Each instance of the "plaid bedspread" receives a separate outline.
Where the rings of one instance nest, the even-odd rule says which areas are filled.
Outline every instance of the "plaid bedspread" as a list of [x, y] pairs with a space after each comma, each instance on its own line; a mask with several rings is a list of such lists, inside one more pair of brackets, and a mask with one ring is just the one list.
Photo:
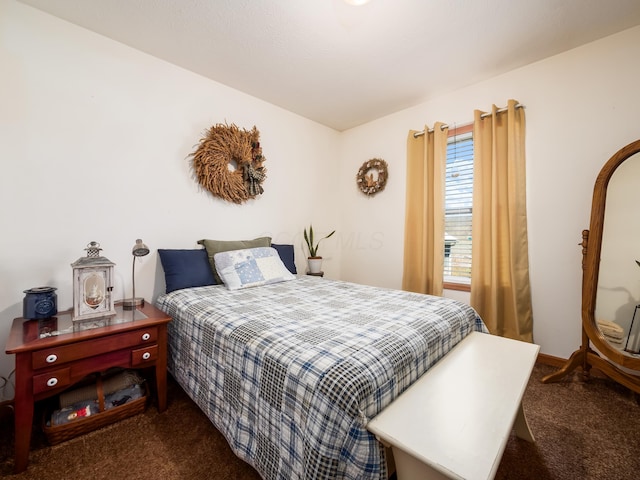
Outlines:
[[265, 480], [312, 479], [384, 479], [387, 475], [383, 448], [366, 429], [367, 422], [386, 406], [471, 331], [487, 331], [483, 323], [469, 305], [448, 299], [300, 275], [296, 280], [230, 292], [221, 285], [180, 290], [159, 297], [155, 304], [174, 319], [169, 325], [169, 371], [225, 437], [236, 454], [254, 467]]

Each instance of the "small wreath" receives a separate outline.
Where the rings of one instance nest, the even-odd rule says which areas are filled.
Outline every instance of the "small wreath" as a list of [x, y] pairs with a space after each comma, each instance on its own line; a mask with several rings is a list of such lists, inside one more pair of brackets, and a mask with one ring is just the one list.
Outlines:
[[262, 151], [259, 141], [259, 133], [255, 126], [249, 131], [239, 128], [235, 125], [217, 124], [209, 129], [196, 150], [192, 155], [192, 165], [195, 176], [200, 185], [217, 197], [239, 204], [256, 197], [264, 192], [262, 183], [266, 177], [266, 170], [262, 163], [266, 160], [262, 155]]
[[381, 159], [372, 159], [365, 162], [358, 171], [356, 178], [359, 189], [367, 195], [373, 195], [383, 190], [386, 184], [388, 177], [388, 167], [386, 162]]

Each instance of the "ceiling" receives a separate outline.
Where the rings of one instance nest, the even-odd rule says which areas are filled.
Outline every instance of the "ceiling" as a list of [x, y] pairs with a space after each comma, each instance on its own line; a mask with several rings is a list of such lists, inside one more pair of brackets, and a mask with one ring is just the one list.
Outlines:
[[363, 6], [349, 6], [342, 0], [19, 0], [26, 4], [320, 123], [341, 131], [417, 104], [439, 95], [531, 63], [640, 24], [640, 0], [374, 0]]

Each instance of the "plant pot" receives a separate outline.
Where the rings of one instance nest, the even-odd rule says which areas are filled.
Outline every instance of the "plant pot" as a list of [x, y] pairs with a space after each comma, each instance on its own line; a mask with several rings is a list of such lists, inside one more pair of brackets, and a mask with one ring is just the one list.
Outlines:
[[322, 270], [322, 257], [308, 257], [308, 269], [309, 273], [320, 273]]

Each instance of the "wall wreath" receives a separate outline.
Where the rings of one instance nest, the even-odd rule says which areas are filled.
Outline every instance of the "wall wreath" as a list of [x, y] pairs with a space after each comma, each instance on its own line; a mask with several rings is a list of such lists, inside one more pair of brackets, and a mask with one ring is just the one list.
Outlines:
[[259, 133], [255, 126], [250, 131], [238, 128], [236, 125], [216, 124], [209, 129], [201, 140], [195, 152], [191, 154], [194, 175], [201, 186], [208, 190], [212, 194], [225, 200], [240, 204], [263, 193], [262, 183], [266, 177], [266, 170], [262, 163], [266, 160], [263, 156], [259, 141]]
[[358, 171], [356, 178], [359, 189], [367, 195], [373, 195], [383, 190], [386, 184], [388, 177], [388, 167], [386, 162], [381, 159], [374, 158], [363, 163], [363, 164]]

